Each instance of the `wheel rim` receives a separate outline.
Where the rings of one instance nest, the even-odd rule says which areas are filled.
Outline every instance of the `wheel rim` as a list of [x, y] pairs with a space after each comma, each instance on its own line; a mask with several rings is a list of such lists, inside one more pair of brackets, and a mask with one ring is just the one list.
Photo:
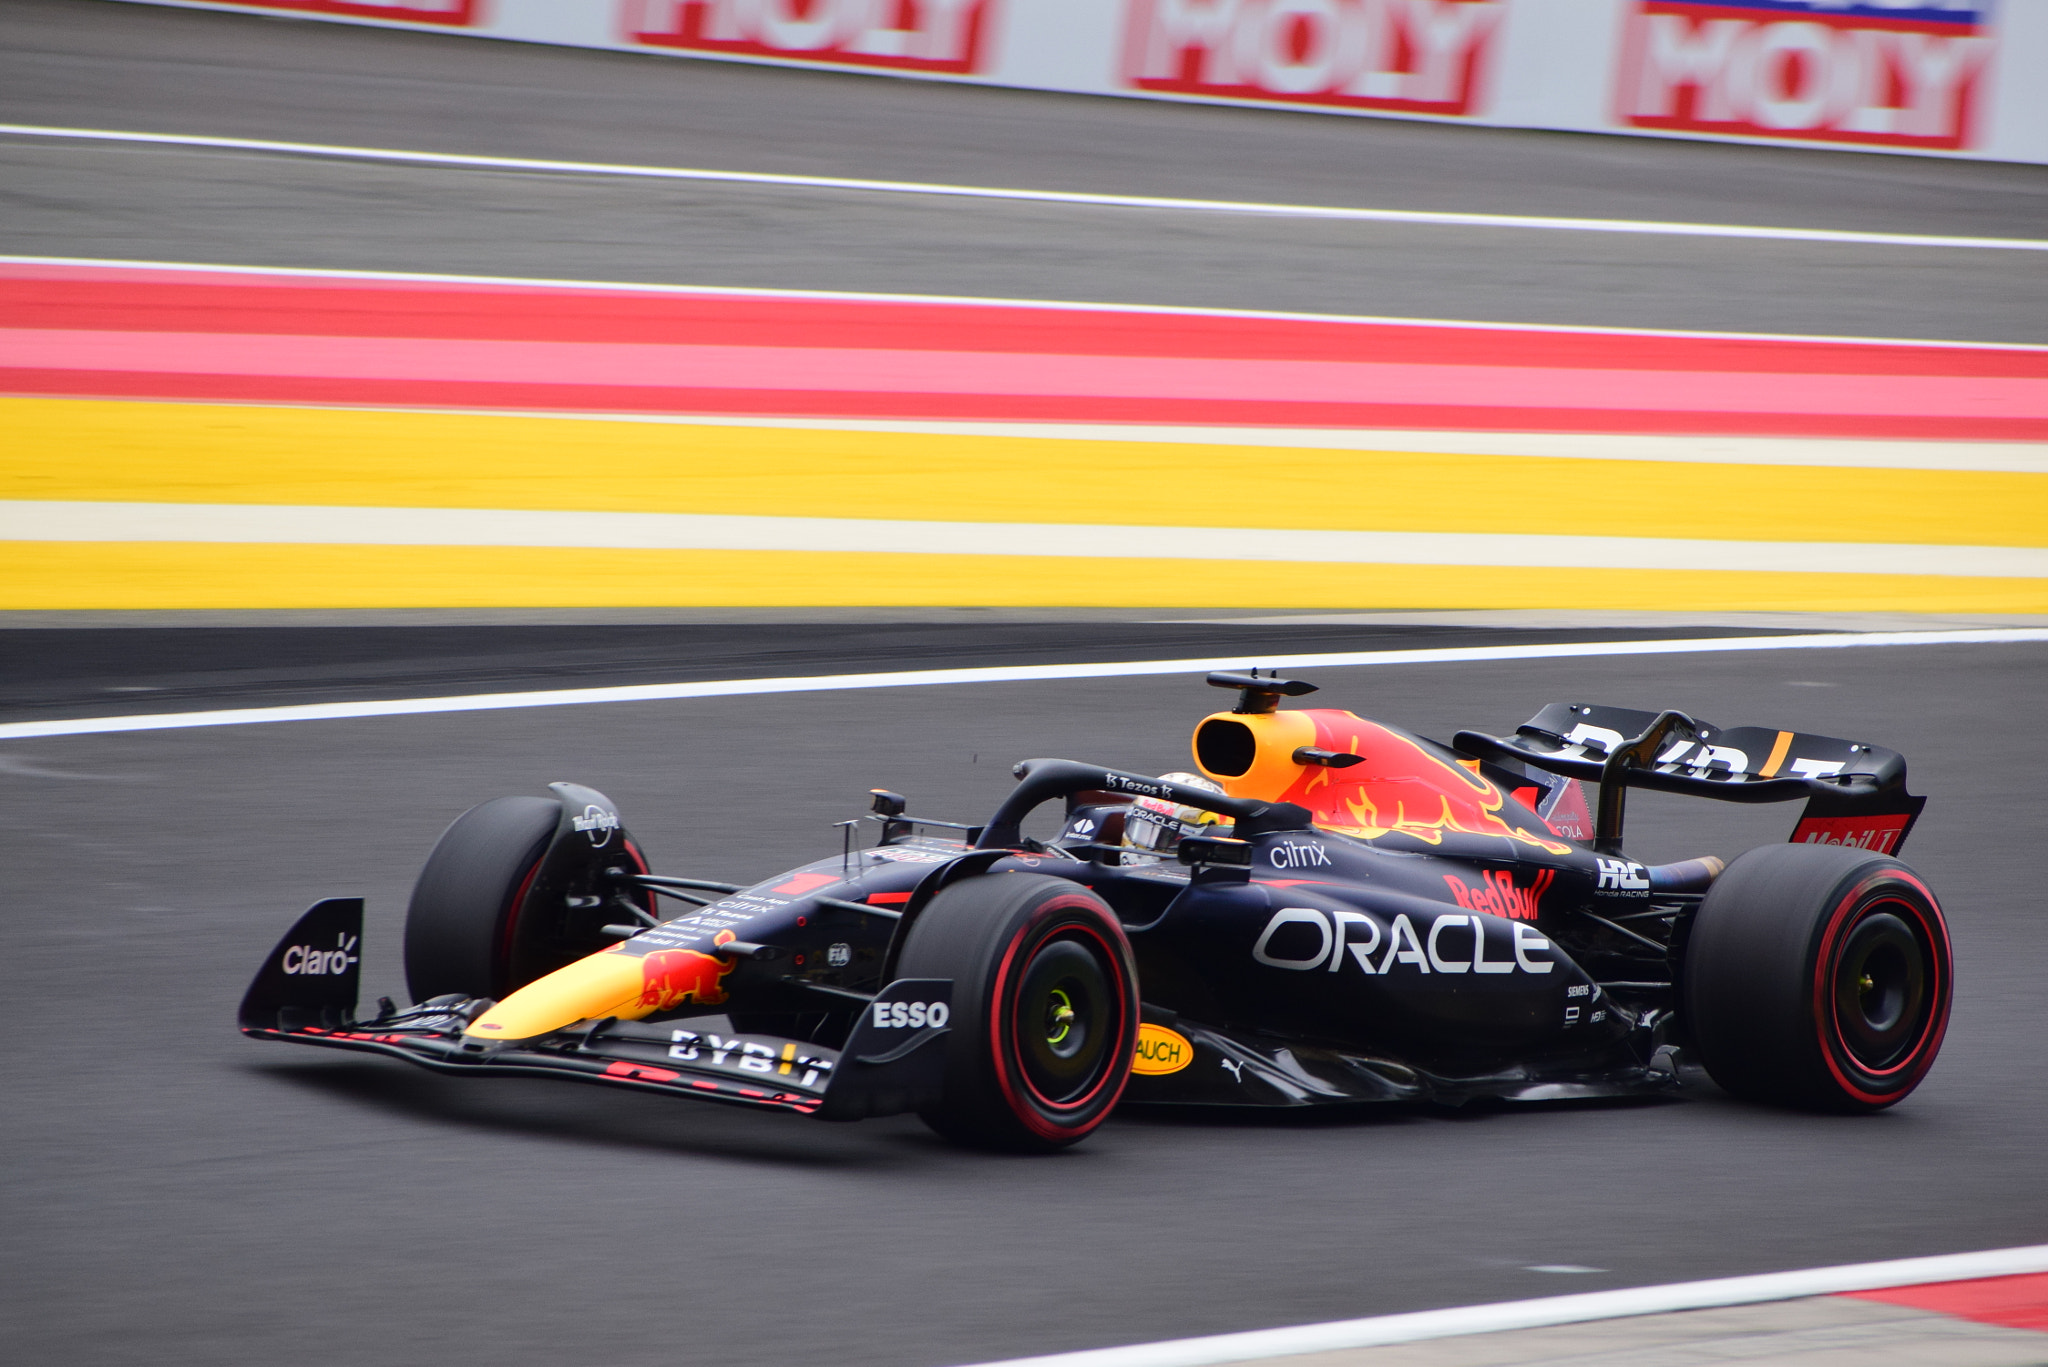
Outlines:
[[1042, 1101], [1055, 1106], [1070, 1104], [1094, 1090], [1109, 1065], [1114, 1036], [1115, 990], [1110, 972], [1097, 955], [1078, 939], [1062, 936], [1043, 941], [1033, 952], [1020, 978], [1012, 1019], [1013, 1044], [1026, 1083]]
[[1843, 940], [1832, 971], [1834, 1015], [1841, 1044], [1858, 1065], [1873, 1072], [1889, 1069], [1910, 1053], [1923, 1033], [1931, 1003], [1931, 951], [1908, 921], [1879, 903], [1865, 909]]

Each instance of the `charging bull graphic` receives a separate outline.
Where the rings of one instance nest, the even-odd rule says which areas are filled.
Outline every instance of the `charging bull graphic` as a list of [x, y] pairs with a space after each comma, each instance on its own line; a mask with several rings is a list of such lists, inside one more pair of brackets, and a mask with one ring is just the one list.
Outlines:
[[[686, 1000], [701, 1005], [715, 1005], [728, 1000], [721, 981], [732, 971], [733, 961], [716, 955], [687, 950], [663, 950], [648, 954], [641, 960], [643, 985], [638, 1004], [650, 1013], [672, 1010]], [[727, 944], [737, 939], [731, 930], [722, 930], [714, 938], [714, 944]]]
[[1504, 815], [1505, 796], [1499, 787], [1471, 769], [1439, 758], [1410, 738], [1346, 712], [1332, 709], [1305, 709], [1296, 714], [1314, 720], [1317, 748], [1363, 756], [1363, 762], [1341, 768], [1308, 768], [1278, 799], [1308, 808], [1318, 827], [1369, 839], [1396, 832], [1439, 845], [1444, 831], [1500, 836], [1562, 856], [1572, 848], [1549, 836], [1509, 822]]

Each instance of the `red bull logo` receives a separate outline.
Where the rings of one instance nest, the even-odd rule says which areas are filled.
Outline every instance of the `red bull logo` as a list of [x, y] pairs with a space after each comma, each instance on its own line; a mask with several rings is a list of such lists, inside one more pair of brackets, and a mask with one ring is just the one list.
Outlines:
[[1460, 908], [1515, 920], [1534, 921], [1538, 919], [1541, 898], [1555, 879], [1555, 870], [1543, 869], [1536, 872], [1528, 889], [1515, 887], [1511, 871], [1505, 870], [1482, 873], [1477, 887], [1457, 876], [1448, 874], [1443, 877]]
[[[701, 1005], [715, 1005], [728, 1000], [721, 981], [732, 971], [733, 962], [716, 955], [687, 950], [663, 950], [648, 954], [641, 960], [643, 985], [637, 1004], [651, 1012], [672, 1010], [686, 1001]], [[727, 929], [715, 937], [715, 944], [729, 943], [737, 937]]]
[[1509, 822], [1505, 817], [1506, 795], [1496, 784], [1464, 766], [1439, 758], [1414, 740], [1348, 712], [1331, 709], [1305, 709], [1298, 714], [1314, 720], [1318, 748], [1363, 756], [1362, 762], [1341, 768], [1319, 766], [1305, 770], [1278, 799], [1307, 807], [1318, 827], [1370, 839], [1396, 832], [1439, 845], [1445, 831], [1498, 836], [1554, 854], [1568, 854], [1571, 848], [1552, 837]]

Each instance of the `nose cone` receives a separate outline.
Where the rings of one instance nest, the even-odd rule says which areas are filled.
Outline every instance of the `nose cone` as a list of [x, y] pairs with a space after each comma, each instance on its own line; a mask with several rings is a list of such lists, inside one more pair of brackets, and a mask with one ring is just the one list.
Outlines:
[[621, 952], [622, 945], [580, 959], [515, 991], [469, 1024], [465, 1038], [493, 1041], [532, 1039], [580, 1021], [611, 1016], [634, 1020], [657, 1009], [658, 1003], [644, 1003], [643, 957]]

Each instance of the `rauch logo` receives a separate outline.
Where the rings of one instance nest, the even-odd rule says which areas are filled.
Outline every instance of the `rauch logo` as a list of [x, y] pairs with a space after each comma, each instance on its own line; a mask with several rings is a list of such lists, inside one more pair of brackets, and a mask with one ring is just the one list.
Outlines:
[[1132, 88], [1158, 92], [1458, 116], [1478, 113], [1495, 34], [1505, 7], [1501, 0], [1129, 0], [1121, 78]]
[[642, 45], [739, 56], [769, 57], [878, 68], [961, 74], [982, 72], [997, 0], [626, 0], [621, 9], [627, 41]]
[[1982, 7], [1974, 3], [1857, 3], [1852, 0], [1726, 0], [1722, 3], [1637, 0], [1627, 22], [1615, 87], [1618, 119], [1628, 127], [1952, 150], [1974, 145], [1982, 77], [1995, 47]]

